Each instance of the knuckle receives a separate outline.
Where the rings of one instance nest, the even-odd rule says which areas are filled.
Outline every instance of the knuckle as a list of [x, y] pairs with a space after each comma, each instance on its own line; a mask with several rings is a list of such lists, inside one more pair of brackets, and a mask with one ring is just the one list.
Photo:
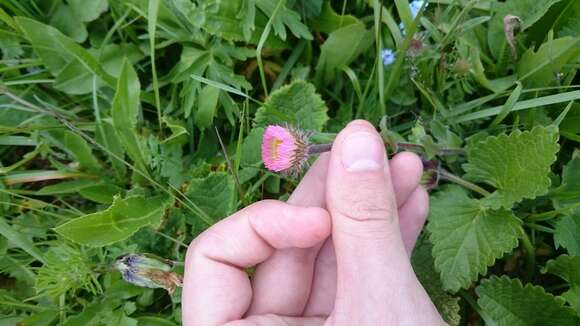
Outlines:
[[332, 196], [331, 201], [331, 207], [338, 213], [349, 219], [358, 221], [379, 220], [389, 220], [396, 213], [393, 207], [392, 198], [388, 198], [387, 192], [385, 191], [384, 186], [382, 188], [373, 183], [363, 180], [357, 182], [356, 186], [351, 188], [343, 187], [336, 192], [336, 196]]

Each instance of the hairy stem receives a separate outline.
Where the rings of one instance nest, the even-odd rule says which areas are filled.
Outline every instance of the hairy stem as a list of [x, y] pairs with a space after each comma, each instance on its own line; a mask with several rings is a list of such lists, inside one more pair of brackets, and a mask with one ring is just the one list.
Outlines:
[[440, 169], [439, 172], [440, 177], [444, 180], [446, 180], [460, 185], [464, 187], [480, 194], [484, 196], [489, 196], [491, 193], [481, 187], [478, 186], [455, 175], [443, 169]]
[[[402, 149], [412, 151], [416, 151], [425, 152], [424, 146], [420, 144], [412, 143], [401, 142], [394, 144], [395, 150]], [[325, 152], [330, 151], [332, 147], [332, 143], [328, 144], [313, 144], [308, 147], [308, 154], [319, 154]], [[462, 148], [442, 148], [438, 151], [437, 155], [445, 156], [446, 155], [451, 155], [464, 154], [466, 151]], [[385, 143], [385, 147], [391, 147], [391, 144]]]

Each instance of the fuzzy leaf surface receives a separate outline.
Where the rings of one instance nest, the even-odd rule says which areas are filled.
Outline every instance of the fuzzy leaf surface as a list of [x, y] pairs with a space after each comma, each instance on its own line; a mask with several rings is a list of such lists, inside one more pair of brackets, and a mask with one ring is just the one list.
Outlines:
[[482, 281], [480, 286], [475, 289], [479, 297], [478, 302], [485, 314], [484, 318], [487, 325], [510, 326], [547, 325], [559, 325], [563, 326], [570, 325], [576, 325], [580, 320], [574, 315], [574, 311], [568, 307], [564, 306], [564, 300], [548, 293], [541, 287], [528, 284], [523, 286], [519, 279], [511, 279], [505, 276], [501, 278], [494, 276], [489, 279]]
[[498, 189], [484, 200], [491, 207], [497, 209], [501, 207], [508, 208], [525, 198], [532, 199], [547, 192], [551, 182], [548, 176], [552, 164], [556, 159], [556, 154], [559, 149], [557, 132], [551, 128], [538, 126], [529, 131], [515, 131], [508, 135], [490, 136], [481, 141], [469, 144], [467, 151], [468, 162], [462, 166], [466, 172], [465, 178], [472, 181], [488, 183]]
[[431, 233], [430, 239], [433, 244], [433, 253], [436, 269], [440, 271], [444, 289], [455, 292], [462, 288], [466, 288], [481, 274], [485, 274], [487, 267], [491, 265], [505, 253], [510, 251], [517, 246], [521, 225], [521, 221], [515, 217], [510, 210], [492, 210], [483, 206], [480, 201], [468, 197], [465, 191], [457, 186], [451, 186], [431, 197], [428, 229]]

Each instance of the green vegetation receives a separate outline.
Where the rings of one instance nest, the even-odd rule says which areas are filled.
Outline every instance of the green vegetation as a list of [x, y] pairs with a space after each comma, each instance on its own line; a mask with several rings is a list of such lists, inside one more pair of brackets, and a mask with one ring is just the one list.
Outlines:
[[431, 0], [428, 4], [415, 1], [341, 0], [0, 0], [0, 313], [1, 325], [176, 325], [180, 323], [180, 291], [170, 294], [163, 289], [141, 288], [125, 282], [114, 268], [115, 258], [130, 253], [149, 253], [182, 263], [187, 244], [200, 232], [237, 209], [264, 198], [286, 199], [299, 180], [270, 173], [261, 165], [260, 142], [265, 125], [284, 122], [312, 132], [314, 142], [329, 142], [349, 121], [359, 118], [373, 122], [390, 144], [404, 142], [423, 156], [428, 167], [425, 180], [432, 188], [430, 219], [412, 257], [417, 274], [445, 318], [451, 325], [578, 325], [580, 317], [580, 86], [576, 75], [580, 64], [580, 0]]

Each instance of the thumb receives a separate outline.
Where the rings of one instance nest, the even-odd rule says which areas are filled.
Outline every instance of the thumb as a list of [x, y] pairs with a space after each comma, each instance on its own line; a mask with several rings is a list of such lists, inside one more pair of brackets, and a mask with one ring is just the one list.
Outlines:
[[[350, 123], [345, 129], [340, 132], [333, 144], [327, 178], [327, 207], [332, 217], [332, 234], [337, 260], [337, 298], [350, 297], [349, 301], [360, 300], [364, 302], [371, 292], [375, 296], [384, 297], [384, 302], [389, 302], [394, 283], [399, 287], [401, 282], [413, 281], [402, 279], [402, 275], [410, 275], [412, 271], [399, 228], [397, 206], [384, 147], [384, 142], [373, 126], [365, 121], [359, 120]], [[335, 306], [338, 310], [340, 303], [336, 302]], [[356, 298], [358, 292], [362, 298]]]

